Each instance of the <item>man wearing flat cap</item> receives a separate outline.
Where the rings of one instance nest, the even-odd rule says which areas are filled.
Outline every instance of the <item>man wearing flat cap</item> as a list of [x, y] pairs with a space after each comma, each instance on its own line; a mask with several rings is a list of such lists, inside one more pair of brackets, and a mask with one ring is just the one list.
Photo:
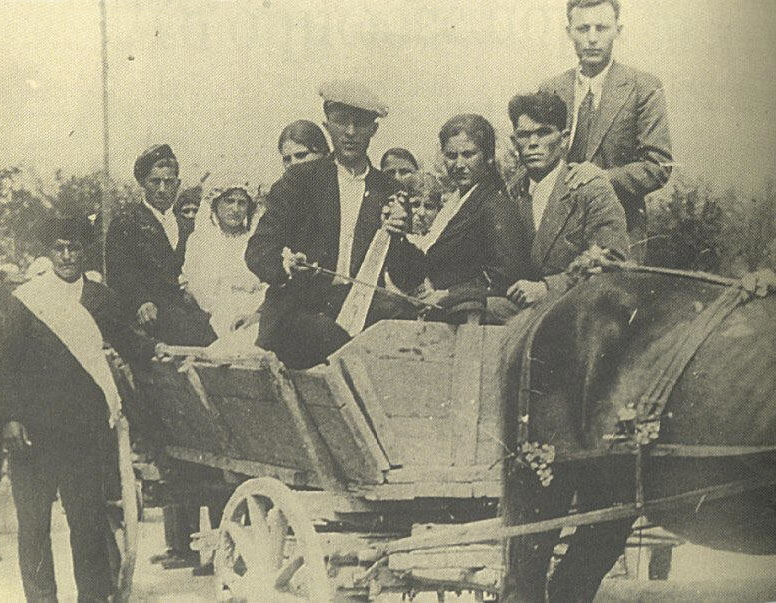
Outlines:
[[40, 227], [40, 238], [46, 248], [52, 267], [9, 293], [0, 291], [0, 420], [3, 426], [3, 447], [8, 450], [12, 490], [19, 523], [18, 540], [19, 562], [25, 595], [28, 601], [57, 601], [50, 537], [51, 505], [58, 490], [68, 519], [78, 601], [107, 601], [115, 589], [115, 580], [109, 565], [110, 554], [104, 489], [106, 472], [104, 462], [114, 444], [110, 432], [120, 411], [120, 398], [102, 347], [105, 339], [127, 360], [147, 360], [154, 354], [156, 342], [132, 330], [122, 314], [116, 295], [107, 287], [86, 277], [83, 267], [92, 227], [85, 218], [53, 218]]
[[[400, 203], [389, 203], [389, 199], [396, 191], [397, 184], [391, 177], [372, 166], [367, 155], [368, 146], [378, 127], [377, 118], [387, 116], [387, 109], [369, 89], [354, 81], [334, 81], [321, 86], [320, 93], [324, 100], [325, 126], [332, 140], [333, 155], [294, 166], [271, 188], [267, 201], [267, 210], [261, 219], [246, 251], [246, 264], [263, 281], [270, 285], [262, 311], [258, 345], [274, 351], [289, 367], [302, 368], [322, 362], [329, 354], [348, 341], [350, 336], [337, 320], [349, 289], [346, 279], [329, 276], [308, 268], [311, 263], [350, 278], [357, 276], [378, 230], [382, 227], [391, 234], [382, 270], [388, 269], [397, 286], [409, 286], [422, 279], [422, 254], [406, 240], [407, 211]], [[401, 317], [410, 310], [395, 299], [375, 294], [366, 317], [367, 326], [380, 318]]]
[[142, 188], [142, 200], [140, 204], [127, 204], [111, 222], [106, 239], [106, 283], [118, 293], [127, 314], [149, 334], [169, 344], [178, 345], [207, 345], [215, 339], [206, 314], [182, 290], [179, 281], [187, 239], [192, 229], [191, 223], [175, 215], [172, 209], [180, 185], [178, 162], [169, 144], [152, 146], [138, 157], [134, 165], [134, 176]]

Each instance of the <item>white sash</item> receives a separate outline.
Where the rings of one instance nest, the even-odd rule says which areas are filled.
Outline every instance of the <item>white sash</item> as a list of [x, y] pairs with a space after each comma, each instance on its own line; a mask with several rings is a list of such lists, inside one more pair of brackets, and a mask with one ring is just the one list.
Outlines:
[[376, 233], [368, 249], [356, 278], [361, 282], [353, 283], [335, 322], [352, 336], [354, 336], [363, 330], [367, 315], [375, 293], [375, 289], [386, 258], [390, 243], [390, 234], [381, 227]]
[[66, 347], [103, 392], [109, 412], [109, 424], [111, 429], [120, 415], [121, 401], [109, 366], [103, 350], [103, 337], [94, 319], [88, 311], [80, 302], [80, 288], [74, 288], [50, 271], [34, 278], [15, 289], [13, 293], [37, 318], [43, 322]]

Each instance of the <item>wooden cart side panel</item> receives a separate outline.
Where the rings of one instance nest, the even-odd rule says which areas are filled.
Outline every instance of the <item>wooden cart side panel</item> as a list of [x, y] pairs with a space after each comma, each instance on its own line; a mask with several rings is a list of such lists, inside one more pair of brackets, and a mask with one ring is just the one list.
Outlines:
[[153, 413], [157, 415], [165, 427], [167, 443], [171, 445], [200, 449], [217, 454], [236, 455], [240, 452], [233, 444], [229, 431], [202, 402], [186, 375], [180, 372], [178, 363], [172, 361], [162, 362], [153, 361], [147, 371], [138, 371], [135, 376], [137, 386], [143, 403], [149, 405]]
[[481, 396], [481, 375], [482, 371], [484, 330], [480, 325], [465, 324], [458, 327], [456, 334], [455, 353], [453, 367], [450, 405], [451, 409], [451, 439], [455, 444], [452, 448], [451, 466], [469, 466], [475, 464], [476, 456]]
[[267, 368], [250, 367], [216, 366], [205, 363], [196, 363], [196, 369], [212, 405], [216, 407], [232, 434], [239, 453], [236, 458], [292, 468], [303, 471], [314, 471], [305, 449], [303, 441], [287, 407], [278, 397], [272, 386], [273, 376]]
[[491, 465], [509, 453], [502, 443], [501, 412], [501, 386], [499, 374], [503, 351], [503, 327], [488, 326], [483, 328], [484, 336], [482, 352], [482, 368], [479, 415], [477, 427], [477, 447], [475, 464], [480, 465]]
[[388, 461], [368, 425], [338, 367], [329, 366], [293, 373], [293, 380], [305, 408], [345, 479], [359, 483], [378, 484], [383, 482], [383, 471], [389, 468]]

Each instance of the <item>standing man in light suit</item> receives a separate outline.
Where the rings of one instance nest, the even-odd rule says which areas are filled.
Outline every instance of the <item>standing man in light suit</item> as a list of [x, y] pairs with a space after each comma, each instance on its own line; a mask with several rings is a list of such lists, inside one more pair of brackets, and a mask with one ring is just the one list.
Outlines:
[[567, 104], [571, 118], [570, 143], [567, 159], [570, 169], [565, 181], [573, 189], [604, 171], [625, 210], [631, 246], [630, 256], [642, 262], [646, 255], [646, 219], [645, 196], [665, 185], [671, 173], [672, 154], [665, 98], [661, 82], [652, 75], [618, 63], [612, 59], [613, 45], [621, 32], [619, 0], [567, 0], [567, 31], [579, 59], [577, 66], [542, 84], [541, 89], [559, 95]]

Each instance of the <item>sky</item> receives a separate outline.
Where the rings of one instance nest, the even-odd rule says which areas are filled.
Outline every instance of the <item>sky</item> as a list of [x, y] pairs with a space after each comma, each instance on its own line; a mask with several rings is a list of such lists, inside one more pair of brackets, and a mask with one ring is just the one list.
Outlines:
[[[512, 94], [532, 90], [543, 80], [577, 63], [565, 30], [565, 0], [106, 0], [108, 29], [110, 173], [116, 179], [129, 181], [135, 156], [153, 143], [170, 142], [180, 160], [184, 184], [195, 182], [205, 172], [239, 175], [255, 183], [270, 183], [282, 174], [276, 139], [285, 123], [301, 118], [323, 121], [318, 85], [329, 77], [356, 76], [378, 92], [390, 108], [369, 149], [374, 163], [389, 146], [406, 146], [430, 167], [438, 150], [438, 128], [455, 113], [476, 112], [488, 117], [506, 141], [510, 129], [505, 107]], [[617, 59], [657, 75], [665, 86], [676, 163], [691, 177], [701, 177], [716, 186], [756, 194], [776, 171], [776, 1], [766, 0], [623, 0], [623, 33], [615, 49]], [[3, 0], [0, 10], [0, 75], [0, 166], [32, 166], [45, 180], [59, 167], [67, 174], [86, 174], [102, 166], [102, 108], [99, 9], [97, 0]]]

